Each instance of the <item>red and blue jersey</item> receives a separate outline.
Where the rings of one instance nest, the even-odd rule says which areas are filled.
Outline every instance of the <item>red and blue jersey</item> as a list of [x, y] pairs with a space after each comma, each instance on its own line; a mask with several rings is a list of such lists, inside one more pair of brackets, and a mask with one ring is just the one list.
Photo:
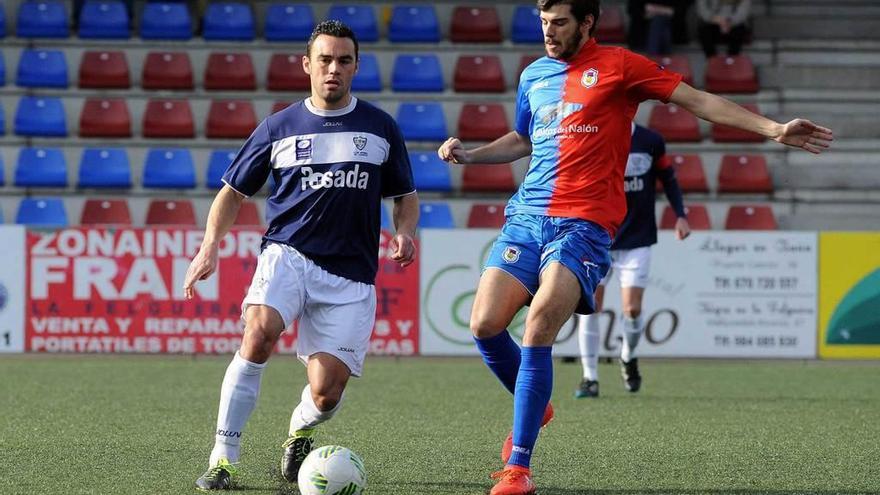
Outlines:
[[670, 71], [644, 57], [622, 48], [596, 45], [595, 39], [590, 39], [572, 59], [565, 61], [542, 57], [527, 67], [521, 75], [517, 98], [515, 129], [520, 135], [528, 136], [532, 144], [532, 156], [529, 169], [522, 184], [507, 206], [506, 215], [524, 213], [560, 217], [578, 218], [598, 223], [613, 237], [626, 215], [626, 200], [623, 183], [631, 137], [631, 124], [640, 102], [649, 99], [657, 99], [666, 102], [681, 80], [681, 76]]

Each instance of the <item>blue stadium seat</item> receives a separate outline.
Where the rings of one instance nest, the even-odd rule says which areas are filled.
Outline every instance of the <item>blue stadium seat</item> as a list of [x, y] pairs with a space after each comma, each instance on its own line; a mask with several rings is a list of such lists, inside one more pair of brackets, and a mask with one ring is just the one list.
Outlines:
[[191, 153], [188, 149], [150, 149], [145, 159], [143, 170], [143, 186], [147, 188], [177, 188], [182, 189], [195, 187], [195, 169]]
[[[5, 184], [5, 171], [4, 164], [2, 156], [0, 156], [0, 187], [4, 186]], [[1, 221], [0, 221], [1, 224], [3, 222]]]
[[415, 184], [418, 191], [435, 191], [448, 192], [452, 190], [451, 177], [449, 169], [449, 165], [440, 159], [436, 152], [411, 152], [409, 153]]
[[67, 187], [67, 165], [62, 151], [57, 148], [37, 148], [28, 147], [20, 149], [16, 166], [14, 184], [19, 187]]
[[439, 59], [435, 54], [400, 54], [395, 59], [392, 76], [392, 90], [397, 91], [442, 92], [444, 88], [442, 71]]
[[1, 51], [0, 54], [0, 86], [5, 86], [6, 76], [5, 60], [3, 55]]
[[511, 38], [514, 43], [542, 43], [544, 39], [539, 13], [535, 6], [525, 5], [516, 6], [513, 17], [511, 29]]
[[120, 0], [86, 0], [80, 12], [79, 23], [79, 37], [89, 39], [128, 39], [130, 35], [130, 20], [126, 5]]
[[376, 55], [361, 53], [360, 56], [358, 71], [353, 80], [352, 87], [352, 91], [375, 92], [382, 92], [382, 86], [381, 75]]
[[267, 11], [265, 26], [265, 38], [269, 41], [303, 41], [308, 39], [315, 26], [315, 21], [312, 7], [307, 4], [295, 4], [278, 3], [270, 5]]
[[409, 102], [400, 104], [397, 114], [397, 121], [406, 140], [442, 141], [448, 138], [445, 116], [441, 104], [430, 102]]
[[378, 29], [378, 24], [372, 5], [363, 5], [353, 4], [351, 5], [333, 5], [328, 12], [326, 18], [339, 20], [347, 25], [354, 31], [359, 42], [373, 42], [378, 41], [379, 36]]
[[391, 42], [428, 42], [435, 43], [440, 41], [440, 32], [438, 18], [433, 5], [418, 6], [414, 5], [400, 5], [394, 7], [390, 18], [388, 37]]
[[64, 3], [60, 1], [32, 0], [26, 0], [19, 5], [16, 27], [17, 37], [35, 38], [65, 38], [69, 36], [68, 14]]
[[0, 135], [4, 135], [5, 133], [5, 111], [3, 107], [2, 102], [0, 102]]
[[0, 38], [4, 38], [6, 35], [6, 20], [5, 9], [0, 9]]
[[131, 168], [126, 150], [119, 148], [84, 148], [79, 165], [78, 180], [78, 187], [85, 188], [131, 188]]
[[65, 112], [61, 99], [57, 97], [46, 97], [24, 96], [19, 100], [15, 120], [15, 135], [27, 136], [66, 137], [67, 133]]
[[234, 2], [210, 3], [204, 16], [203, 26], [203, 37], [207, 40], [228, 40], [251, 41], [255, 38], [255, 26], [253, 12], [248, 4]]
[[386, 229], [393, 229], [393, 223], [391, 218], [383, 201], [380, 205], [380, 219], [381, 217], [380, 224], [381, 228]]
[[162, 2], [147, 2], [144, 7], [140, 23], [140, 36], [144, 39], [157, 39], [188, 40], [192, 38], [192, 21], [186, 3]]
[[65, 207], [62, 199], [55, 197], [31, 197], [21, 199], [16, 217], [16, 223], [26, 225], [40, 227], [64, 227], [68, 225], [67, 215]]
[[209, 160], [206, 175], [206, 185], [208, 188], [217, 189], [221, 188], [224, 184], [221, 179], [223, 175], [232, 161], [236, 154], [237, 150], [233, 149], [222, 149], [212, 151]]
[[449, 205], [444, 202], [421, 202], [420, 207], [419, 228], [455, 228], [453, 217]]
[[61, 50], [45, 50], [25, 49], [21, 53], [18, 63], [16, 85], [23, 87], [45, 87], [68, 88], [68, 69], [64, 54]]

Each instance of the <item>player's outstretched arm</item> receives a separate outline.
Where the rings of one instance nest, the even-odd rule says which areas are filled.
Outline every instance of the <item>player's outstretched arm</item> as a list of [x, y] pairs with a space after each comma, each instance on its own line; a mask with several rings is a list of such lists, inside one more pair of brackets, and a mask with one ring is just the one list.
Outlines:
[[485, 145], [469, 150], [465, 150], [460, 140], [454, 136], [449, 138], [438, 148], [438, 154], [441, 159], [448, 162], [462, 164], [478, 163], [483, 164], [508, 163], [531, 154], [532, 148], [529, 138], [514, 131], [513, 131]]
[[224, 185], [215, 197], [209, 212], [204, 239], [198, 252], [192, 261], [187, 271], [184, 284], [184, 294], [187, 300], [194, 296], [193, 286], [199, 280], [207, 279], [216, 269], [217, 263], [219, 242], [230, 229], [234, 222], [244, 198], [242, 194], [234, 190], [228, 185]]
[[832, 130], [815, 124], [806, 119], [795, 119], [785, 124], [779, 123], [765, 117], [753, 113], [725, 98], [693, 88], [682, 81], [670, 96], [670, 101], [688, 110], [704, 120], [757, 133], [783, 144], [801, 148], [817, 155], [829, 147], [833, 137]]
[[389, 247], [392, 253], [391, 259], [404, 267], [412, 263], [416, 255], [416, 251], [414, 239], [419, 216], [419, 201], [416, 192], [395, 198], [392, 216], [396, 232], [390, 243]]

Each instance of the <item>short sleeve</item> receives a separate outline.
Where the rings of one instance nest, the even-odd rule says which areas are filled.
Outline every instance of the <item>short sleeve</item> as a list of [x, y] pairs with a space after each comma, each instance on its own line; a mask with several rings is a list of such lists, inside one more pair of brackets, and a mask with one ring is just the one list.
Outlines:
[[654, 99], [667, 103], [670, 97], [682, 79], [681, 75], [670, 71], [661, 65], [643, 56], [624, 49], [623, 54], [623, 64], [625, 89], [630, 98], [638, 102]]
[[254, 196], [265, 183], [271, 170], [270, 162], [271, 158], [271, 141], [267, 123], [265, 119], [253, 132], [238, 152], [222, 177], [222, 181], [245, 196]]
[[530, 136], [530, 127], [532, 116], [531, 108], [529, 102], [526, 89], [527, 85], [527, 79], [522, 76], [518, 87], [515, 112], [515, 131], [519, 134], [525, 136]]
[[405, 195], [414, 192], [415, 188], [410, 160], [403, 135], [395, 121], [391, 120], [387, 137], [390, 145], [388, 160], [382, 166], [381, 183], [381, 191], [382, 197], [395, 197]]

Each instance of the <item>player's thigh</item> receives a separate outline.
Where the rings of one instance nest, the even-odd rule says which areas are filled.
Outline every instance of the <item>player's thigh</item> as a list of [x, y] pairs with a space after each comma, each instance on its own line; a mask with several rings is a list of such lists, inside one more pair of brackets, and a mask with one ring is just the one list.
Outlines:
[[649, 280], [651, 257], [650, 247], [641, 247], [622, 252], [620, 259], [615, 261], [615, 266], [618, 270], [621, 288], [622, 308], [625, 314], [637, 314], [641, 313], [643, 294]]
[[603, 279], [603, 283], [600, 283], [596, 288], [594, 292], [594, 309], [596, 313], [601, 312], [604, 308], [604, 294], [606, 285]]
[[561, 327], [573, 314], [581, 299], [580, 282], [568, 267], [558, 262], [552, 262], [542, 271], [539, 288], [531, 304], [526, 320], [526, 329], [523, 339], [523, 344], [530, 346], [547, 346], [552, 345]]
[[545, 245], [541, 259], [542, 285], [545, 273], [550, 266], [557, 263], [563, 265], [578, 281], [580, 299], [575, 310], [579, 314], [590, 314], [594, 312], [594, 293], [609, 270], [611, 259], [609, 252], [611, 241], [609, 234], [599, 226], [585, 220], [562, 218], [553, 218], [556, 230], [555, 237]]

